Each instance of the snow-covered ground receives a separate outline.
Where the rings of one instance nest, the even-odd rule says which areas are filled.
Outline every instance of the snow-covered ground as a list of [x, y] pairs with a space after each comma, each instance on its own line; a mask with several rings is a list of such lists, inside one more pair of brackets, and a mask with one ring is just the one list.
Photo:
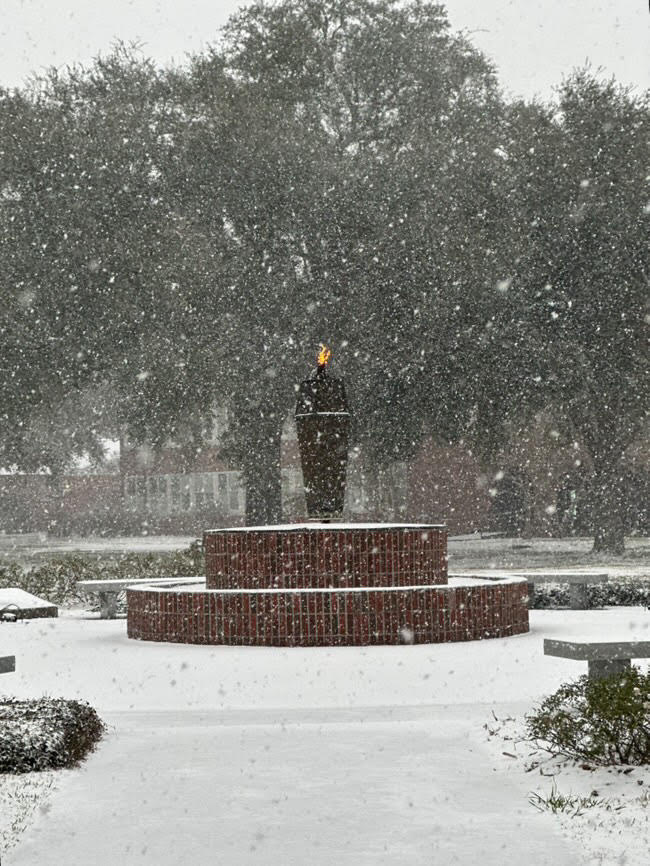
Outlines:
[[44, 537], [39, 541], [33, 541], [28, 538], [23, 542], [19, 536], [4, 537], [0, 534], [0, 550], [6, 555], [11, 553], [12, 549], [28, 552], [32, 554], [57, 554], [80, 552], [103, 553], [136, 552], [165, 552], [185, 549], [197, 538], [194, 536], [166, 536], [150, 535], [107, 537], [77, 537], [62, 539]]
[[479, 534], [450, 537], [448, 546], [450, 570], [460, 571], [470, 569], [537, 569], [542, 570], [575, 568], [579, 570], [606, 571], [613, 576], [650, 576], [650, 537], [631, 537], [625, 539], [625, 552], [621, 554], [592, 553], [593, 539], [584, 537], [558, 538], [517, 538], [483, 537]]
[[[575, 567], [586, 570], [607, 570], [620, 575], [630, 574], [650, 576], [650, 537], [632, 537], [626, 539], [626, 549], [624, 555], [592, 554], [593, 539], [584, 537], [566, 538], [519, 538], [483, 537], [478, 533], [461, 536], [451, 536], [448, 541], [450, 570], [461, 571], [469, 568], [490, 569], [534, 569]], [[26, 535], [23, 542], [18, 536], [0, 536], [0, 558], [11, 560], [17, 557], [30, 559], [70, 553], [114, 554], [136, 552], [167, 552], [185, 549], [203, 534], [198, 528], [196, 536], [168, 536], [146, 535], [119, 537], [94, 537], [59, 539], [43, 537], [40, 541], [35, 541], [32, 535]]]
[[[0, 690], [18, 697], [48, 695], [86, 699], [110, 725], [106, 739], [80, 770], [49, 774], [40, 785], [34, 778], [0, 780], [0, 839], [4, 845], [3, 866], [74, 864], [250, 864], [301, 866], [305, 864], [458, 864], [496, 866], [504, 863], [648, 866], [650, 767], [623, 774], [542, 763], [527, 772], [532, 747], [518, 741], [522, 717], [542, 697], [585, 670], [585, 663], [543, 656], [543, 638], [588, 634], [602, 638], [650, 637], [650, 612], [639, 607], [605, 610], [531, 612], [531, 633], [513, 638], [460, 644], [354, 648], [269, 649], [161, 645], [127, 640], [124, 620], [104, 621], [80, 613], [0, 625], [0, 653], [16, 653], [17, 673], [1, 676]], [[554, 784], [560, 793], [587, 796], [597, 789], [599, 804], [579, 809], [577, 815], [543, 813], [528, 801], [536, 792], [547, 797]]]

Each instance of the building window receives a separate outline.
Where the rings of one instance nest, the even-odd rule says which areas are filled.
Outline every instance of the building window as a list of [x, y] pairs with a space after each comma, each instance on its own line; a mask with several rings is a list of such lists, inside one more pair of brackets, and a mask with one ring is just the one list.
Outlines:
[[231, 473], [229, 496], [229, 509], [231, 513], [238, 513], [240, 509], [239, 496], [239, 479], [235, 477], [236, 473]]
[[218, 485], [217, 498], [218, 504], [224, 511], [227, 507], [228, 501], [228, 481], [226, 473], [218, 473]]
[[190, 511], [192, 501], [190, 479], [186, 476], [181, 476], [181, 509], [184, 511]]
[[217, 502], [220, 509], [229, 514], [240, 514], [243, 510], [243, 493], [241, 485], [241, 472], [218, 472], [217, 481]]
[[201, 474], [194, 476], [195, 482], [195, 498], [196, 508], [204, 508], [210, 505], [214, 504], [214, 499], [213, 474]]
[[229, 414], [228, 409], [224, 406], [217, 406], [213, 412], [213, 421], [210, 439], [211, 444], [216, 445], [221, 443], [229, 427]]
[[172, 512], [180, 509], [181, 505], [181, 478], [177, 475], [172, 475], [170, 478], [170, 499]]
[[195, 473], [188, 475], [175, 474], [160, 476], [127, 476], [125, 480], [125, 496], [131, 508], [139, 510], [147, 508], [160, 513], [179, 513], [216, 506], [225, 514], [241, 514], [244, 510], [245, 497], [241, 482], [241, 473], [231, 471], [216, 473]]
[[163, 512], [168, 512], [169, 508], [168, 501], [168, 478], [165, 476], [158, 476], [158, 509]]

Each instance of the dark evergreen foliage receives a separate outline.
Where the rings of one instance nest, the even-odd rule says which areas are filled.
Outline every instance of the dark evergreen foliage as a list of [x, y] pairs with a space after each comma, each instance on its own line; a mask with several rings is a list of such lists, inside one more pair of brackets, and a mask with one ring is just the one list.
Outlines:
[[47, 74], [29, 89], [2, 94], [0, 101], [0, 268], [4, 301], [0, 315], [0, 463], [31, 471], [44, 466], [57, 473], [75, 453], [99, 451], [99, 436], [127, 436], [161, 445], [170, 437], [190, 454], [203, 446], [215, 400], [229, 405], [233, 422], [224, 454], [245, 472], [248, 522], [274, 522], [280, 517], [280, 433], [295, 398], [293, 387], [309, 372], [320, 340], [331, 342], [354, 409], [354, 435], [378, 474], [413, 454], [426, 434], [447, 442], [464, 439], [487, 464], [526, 419], [543, 410], [552, 416], [563, 438], [577, 440], [588, 455], [590, 518], [598, 548], [621, 549], [624, 526], [623, 457], [630, 445], [647, 434], [650, 373], [647, 346], [648, 231], [647, 154], [650, 141], [648, 99], [582, 71], [563, 83], [556, 105], [508, 103], [501, 97], [491, 65], [464, 37], [450, 32], [443, 6], [378, 0], [285, 0], [256, 3], [234, 15], [217, 44], [179, 69], [158, 71], [148, 60], [121, 46], [88, 68]]
[[95, 747], [103, 735], [105, 727], [95, 710], [87, 703], [71, 700], [44, 698], [24, 701], [4, 698], [0, 700], [0, 773], [21, 773], [73, 767], [82, 761]]
[[[587, 600], [589, 608], [596, 608], [622, 606], [639, 606], [650, 607], [650, 581], [637, 578], [611, 580], [606, 583], [592, 585], [587, 588]], [[570, 600], [568, 585], [558, 580], [558, 584], [538, 584], [535, 588], [533, 608], [538, 609], [545, 609], [569, 606]]]

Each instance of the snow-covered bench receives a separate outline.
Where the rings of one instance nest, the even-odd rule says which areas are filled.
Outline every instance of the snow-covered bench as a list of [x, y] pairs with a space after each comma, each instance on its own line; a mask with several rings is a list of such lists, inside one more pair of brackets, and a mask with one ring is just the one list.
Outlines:
[[196, 577], [145, 578], [131, 578], [104, 580], [84, 580], [77, 583], [77, 588], [88, 594], [98, 594], [100, 606], [100, 618], [111, 619], [117, 618], [117, 605], [120, 593], [124, 592], [128, 586], [157, 585], [184, 583], [195, 583], [202, 578]]
[[0, 674], [4, 673], [13, 672], [15, 671], [15, 656], [5, 656], [0, 658]]
[[548, 655], [577, 660], [586, 660], [588, 664], [588, 673], [590, 678], [600, 678], [621, 672], [631, 666], [631, 659], [650, 658], [650, 641], [619, 641], [603, 642], [587, 640], [583, 641], [554, 639], [544, 639], [544, 654]]

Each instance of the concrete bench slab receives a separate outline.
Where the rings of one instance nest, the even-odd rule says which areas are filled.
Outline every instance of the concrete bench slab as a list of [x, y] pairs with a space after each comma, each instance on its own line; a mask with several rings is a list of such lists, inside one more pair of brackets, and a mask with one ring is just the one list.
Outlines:
[[5, 656], [0, 658], [0, 674], [4, 673], [15, 672], [15, 656]]
[[609, 574], [602, 572], [548, 572], [531, 574], [529, 571], [528, 573], [517, 573], [518, 576], [524, 576], [530, 581], [536, 583], [562, 583], [572, 585], [586, 585], [607, 582], [609, 579]]
[[117, 605], [120, 593], [125, 591], [130, 586], [179, 584], [195, 582], [201, 578], [180, 576], [182, 577], [158, 578], [129, 578], [102, 580], [85, 580], [77, 582], [77, 588], [86, 593], [98, 595], [100, 606], [100, 618], [113, 619], [117, 617]]
[[588, 664], [588, 673], [591, 678], [599, 678], [618, 673], [630, 667], [631, 659], [642, 658], [650, 658], [650, 641], [576, 641], [556, 639], [544, 639], [544, 654], [547, 655], [577, 660], [586, 660]]
[[450, 573], [450, 576], [467, 577], [471, 576], [497, 580], [507, 577], [516, 577], [525, 578], [528, 583], [529, 608], [533, 607], [535, 588], [536, 584], [547, 583], [569, 584], [569, 609], [586, 610], [588, 606], [588, 597], [587, 590], [589, 586], [608, 582], [610, 576], [605, 572], [570, 572], [562, 571], [542, 572], [520, 571], [496, 571], [491, 575], [482, 571], [478, 573]]
[[569, 585], [569, 609], [582, 610], [588, 608], [588, 586], [608, 582], [609, 574], [601, 572], [550, 572], [549, 573], [529, 574], [525, 575], [529, 583], [529, 595], [532, 603], [536, 583], [560, 583]]
[[6, 620], [17, 619], [26, 619], [58, 616], [58, 607], [50, 602], [40, 598], [17, 587], [8, 587], [0, 589], [0, 619]]

